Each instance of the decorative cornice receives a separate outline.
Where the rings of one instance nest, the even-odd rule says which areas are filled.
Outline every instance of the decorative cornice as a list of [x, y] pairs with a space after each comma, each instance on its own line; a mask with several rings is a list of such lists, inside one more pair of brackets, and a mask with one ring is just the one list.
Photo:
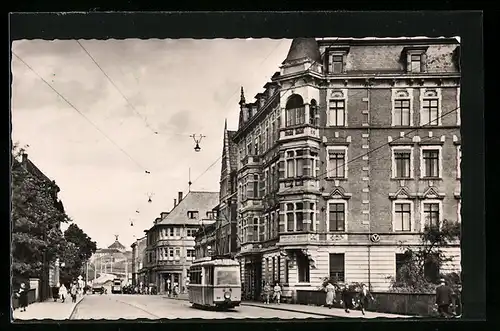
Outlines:
[[417, 194], [411, 193], [409, 193], [409, 189], [405, 187], [400, 187], [398, 191], [395, 193], [389, 193], [389, 199], [393, 200], [397, 200], [399, 199], [403, 200], [410, 199], [415, 199], [417, 198]]

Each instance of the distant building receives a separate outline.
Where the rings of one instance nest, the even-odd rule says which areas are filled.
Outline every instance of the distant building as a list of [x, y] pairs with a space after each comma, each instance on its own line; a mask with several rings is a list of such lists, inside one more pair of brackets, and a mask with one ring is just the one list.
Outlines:
[[[387, 290], [389, 286], [388, 276], [394, 276], [405, 260], [399, 244], [414, 245], [419, 243], [419, 235], [426, 225], [437, 225], [443, 220], [460, 221], [460, 162], [461, 158], [460, 117], [460, 44], [455, 38], [365, 39], [344, 38], [317, 40], [310, 38], [296, 38], [292, 42], [289, 52], [280, 69], [264, 87], [265, 91], [256, 95], [254, 102], [248, 103], [241, 93], [239, 129], [232, 135], [232, 142], [238, 146], [237, 174], [238, 196], [238, 231], [239, 245], [237, 257], [242, 266], [242, 286], [246, 297], [258, 299], [264, 281], [279, 282], [283, 285], [285, 298], [292, 298], [298, 290], [321, 284], [322, 279], [329, 276], [348, 282], [365, 282], [375, 291]], [[442, 249], [452, 260], [443, 267], [442, 273], [460, 270], [460, 246], [456, 243]]]
[[144, 262], [146, 256], [147, 240], [146, 236], [142, 237], [143, 238], [138, 239], [131, 245], [132, 251], [132, 285], [139, 285], [142, 281], [144, 284], [144, 279], [140, 276], [143, 274]]
[[111, 245], [106, 248], [101, 248], [97, 249], [90, 259], [89, 264], [90, 267], [89, 272], [89, 278], [93, 279], [99, 277], [99, 275], [108, 274], [112, 274], [127, 281], [130, 277], [130, 274], [132, 270], [132, 251], [128, 251], [125, 246], [118, 241], [118, 236], [116, 236], [115, 240]]
[[195, 256], [195, 247], [194, 236], [200, 225], [205, 221], [214, 219], [213, 207], [217, 205], [219, 201], [219, 194], [216, 192], [197, 192], [191, 191], [184, 198], [182, 192], [179, 192], [178, 203], [174, 203], [174, 208], [169, 212], [162, 213], [160, 217], [155, 220], [153, 227], [145, 231], [147, 238], [146, 260], [147, 278], [147, 282], [156, 284], [159, 293], [165, 293], [170, 285], [177, 283], [182, 291], [189, 279], [188, 270]]

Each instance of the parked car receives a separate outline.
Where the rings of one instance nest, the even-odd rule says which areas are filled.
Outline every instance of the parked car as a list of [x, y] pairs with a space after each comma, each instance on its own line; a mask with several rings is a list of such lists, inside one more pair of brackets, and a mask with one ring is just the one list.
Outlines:
[[97, 293], [101, 294], [101, 295], [105, 293], [105, 290], [103, 286], [101, 285], [94, 285], [92, 288], [92, 294], [96, 294]]

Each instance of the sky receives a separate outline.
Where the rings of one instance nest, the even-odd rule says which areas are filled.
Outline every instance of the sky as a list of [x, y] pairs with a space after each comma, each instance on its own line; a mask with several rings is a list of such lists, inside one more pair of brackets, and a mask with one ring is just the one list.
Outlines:
[[[119, 241], [127, 247], [136, 239], [141, 238], [161, 212], [171, 210], [178, 191], [188, 192], [189, 171], [193, 182], [191, 191], [219, 191], [220, 159], [205, 173], [203, 172], [221, 156], [225, 118], [231, 131], [238, 127], [240, 87], [244, 86], [246, 101], [250, 102], [275, 72], [286, 57], [292, 40], [254, 39], [219, 39], [205, 40], [183, 39], [127, 39], [123, 40], [30, 40], [14, 41], [12, 48], [12, 141], [24, 146], [29, 158], [50, 178], [56, 181], [61, 190], [59, 194], [68, 215], [101, 247], [108, 247], [119, 234]], [[200, 142], [201, 151], [196, 154], [192, 134], [207, 136]], [[153, 203], [147, 203], [150, 195]], [[129, 226], [132, 218], [135, 226]]]

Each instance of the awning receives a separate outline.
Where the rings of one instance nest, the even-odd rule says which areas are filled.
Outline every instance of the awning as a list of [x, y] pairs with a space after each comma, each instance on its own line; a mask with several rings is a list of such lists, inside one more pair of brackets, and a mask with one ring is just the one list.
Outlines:
[[293, 254], [297, 255], [299, 254], [307, 258], [311, 267], [316, 269], [316, 262], [309, 249], [303, 247], [297, 246], [288, 246], [283, 248], [280, 252], [280, 255], [284, 256], [289, 260]]

